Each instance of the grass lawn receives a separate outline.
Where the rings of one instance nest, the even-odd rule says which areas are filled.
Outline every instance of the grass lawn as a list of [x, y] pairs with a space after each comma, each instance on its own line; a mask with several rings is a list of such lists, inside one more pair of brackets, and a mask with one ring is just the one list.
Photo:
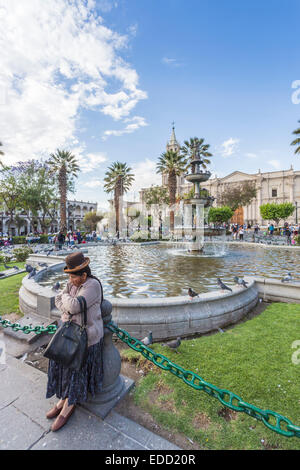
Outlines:
[[[150, 346], [154, 351], [162, 354], [185, 369], [193, 371], [209, 383], [236, 393], [245, 401], [262, 409], [275, 411], [288, 418], [296, 425], [300, 427], [300, 365], [293, 364], [292, 359], [292, 343], [296, 340], [300, 340], [300, 305], [295, 304], [273, 303], [258, 316], [225, 332], [190, 340], [183, 341], [179, 349], [180, 355], [158, 343]], [[284, 437], [268, 429], [264, 424], [242, 412], [235, 412], [223, 406], [218, 400], [201, 391], [195, 390], [170, 373], [155, 366], [137, 383], [134, 395], [135, 402], [154, 417], [161, 425], [170, 430], [180, 432], [205, 449], [300, 449], [300, 438], [295, 437], [291, 438]], [[137, 368], [145, 367], [149, 369], [150, 363], [141, 355], [130, 349], [126, 349], [121, 353], [125, 360], [138, 360]]]
[[[16, 313], [22, 315], [19, 309], [19, 290], [21, 286], [22, 280], [28, 273], [25, 272], [5, 279], [0, 279], [0, 317], [7, 314]], [[20, 269], [24, 267], [25, 263], [23, 262], [15, 262], [6, 264], [9, 266], [17, 265]], [[0, 264], [0, 271], [4, 271], [5, 269], [3, 264]]]

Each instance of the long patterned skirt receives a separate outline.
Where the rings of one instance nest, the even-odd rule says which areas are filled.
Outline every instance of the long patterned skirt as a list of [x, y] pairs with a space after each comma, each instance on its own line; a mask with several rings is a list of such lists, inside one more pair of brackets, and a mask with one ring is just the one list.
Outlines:
[[101, 391], [103, 378], [103, 337], [98, 344], [93, 345], [88, 348], [87, 358], [80, 371], [73, 371], [59, 364], [52, 360], [49, 360], [48, 373], [48, 378], [46, 398], [49, 398], [56, 394], [57, 398], [64, 399], [68, 397], [68, 405], [85, 402], [88, 398], [88, 393], [90, 393], [93, 397]]

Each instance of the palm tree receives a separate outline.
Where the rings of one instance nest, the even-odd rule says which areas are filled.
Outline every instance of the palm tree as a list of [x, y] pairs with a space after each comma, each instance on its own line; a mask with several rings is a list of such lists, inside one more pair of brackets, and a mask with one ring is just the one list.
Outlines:
[[[177, 179], [176, 177], [181, 175], [186, 171], [186, 167], [187, 161], [184, 156], [170, 149], [168, 152], [162, 153], [157, 164], [157, 173], [168, 176], [168, 182], [169, 198], [170, 206], [174, 205], [176, 201], [177, 183]], [[170, 212], [170, 228], [172, 234], [174, 231], [174, 212], [172, 209]]]
[[50, 168], [50, 171], [58, 177], [58, 186], [60, 197], [60, 230], [64, 231], [67, 229], [66, 216], [67, 194], [68, 188], [72, 177], [77, 177], [80, 169], [77, 163], [76, 157], [70, 152], [65, 150], [61, 150], [57, 149], [56, 153], [50, 155], [50, 160], [47, 162]]
[[[292, 133], [298, 136], [291, 144], [292, 145], [297, 145], [295, 152], [295, 154], [299, 153], [300, 155], [300, 128], [297, 129]], [[300, 119], [298, 122], [300, 123]]]
[[126, 163], [114, 162], [108, 169], [108, 170], [105, 174], [104, 183], [105, 181], [104, 189], [106, 193], [114, 192], [114, 204], [116, 215], [116, 230], [117, 238], [119, 238], [120, 216], [119, 205], [120, 197], [129, 190], [134, 180], [134, 175], [131, 173], [132, 169], [128, 167]]
[[[190, 139], [189, 141], [184, 141], [184, 145], [181, 147], [181, 151], [183, 155], [189, 159], [190, 161], [196, 158], [196, 150], [198, 155], [202, 160], [202, 164], [200, 165], [204, 168], [206, 168], [208, 163], [209, 164], [210, 164], [210, 160], [206, 157], [211, 157], [212, 155], [208, 150], [210, 146], [209, 144], [204, 144], [204, 139], [195, 137]], [[194, 166], [193, 164], [192, 168], [194, 171]], [[191, 164], [188, 165], [191, 166]]]

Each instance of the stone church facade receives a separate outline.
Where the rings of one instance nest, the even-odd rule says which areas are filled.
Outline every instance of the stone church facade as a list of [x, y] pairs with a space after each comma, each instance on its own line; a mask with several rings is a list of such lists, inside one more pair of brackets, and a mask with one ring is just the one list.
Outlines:
[[[231, 221], [232, 223], [240, 223], [266, 225], [270, 222], [261, 218], [259, 207], [263, 204], [268, 203], [278, 203], [287, 202], [296, 203], [300, 208], [300, 171], [295, 171], [292, 166], [289, 170], [283, 170], [263, 173], [259, 170], [256, 174], [251, 174], [241, 171], [235, 171], [222, 178], [211, 178], [200, 186], [206, 188], [215, 199], [213, 206], [217, 207], [220, 194], [227, 188], [247, 181], [254, 182], [257, 190], [256, 197], [248, 206], [240, 207], [235, 213]], [[189, 192], [193, 185], [187, 182], [183, 175], [177, 177], [177, 192], [179, 196]], [[176, 139], [174, 126], [173, 126], [170, 140], [166, 146], [166, 151], [171, 150], [176, 151], [180, 151], [180, 145]], [[293, 224], [300, 221], [295, 209], [293, 215], [286, 221]], [[162, 175], [162, 185], [168, 185], [168, 175]], [[143, 201], [143, 189], [140, 193], [140, 200]]]
[[[222, 178], [212, 178], [205, 183], [205, 187], [209, 190], [210, 194], [215, 197], [214, 206], [218, 206], [218, 202], [219, 196], [225, 188], [248, 181], [254, 182], [257, 190], [256, 197], [249, 205], [243, 207], [238, 210], [234, 222], [266, 225], [269, 221], [262, 219], [259, 208], [262, 204], [271, 203], [281, 203], [286, 202], [297, 203], [300, 207], [300, 171], [295, 171], [292, 167], [288, 170], [261, 173], [260, 169], [257, 174], [250, 174], [240, 171], [236, 171]], [[286, 221], [292, 223], [296, 223], [296, 210], [291, 217]]]

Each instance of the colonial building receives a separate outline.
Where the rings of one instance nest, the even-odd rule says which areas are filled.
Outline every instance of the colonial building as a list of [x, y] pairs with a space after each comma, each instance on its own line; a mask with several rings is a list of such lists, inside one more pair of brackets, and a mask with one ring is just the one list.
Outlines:
[[[0, 212], [0, 233], [7, 233], [12, 236], [19, 235], [26, 235], [37, 231], [41, 232], [41, 228], [38, 223], [33, 226], [31, 220], [27, 217], [25, 213], [21, 211], [17, 212], [18, 220], [24, 220], [23, 224], [17, 224], [15, 219], [11, 222], [8, 212], [4, 211]], [[67, 201], [67, 225], [69, 230], [79, 229], [85, 214], [91, 211], [97, 211], [97, 203], [86, 202], [82, 201]], [[56, 218], [52, 221], [48, 231], [50, 233], [58, 232], [60, 223], [59, 208], [56, 213]]]
[[[289, 170], [276, 171], [263, 173], [259, 170], [256, 174], [251, 174], [241, 171], [235, 171], [222, 178], [211, 178], [200, 186], [208, 190], [211, 196], [215, 197], [214, 206], [220, 205], [220, 195], [225, 189], [244, 182], [249, 181], [254, 182], [257, 190], [256, 198], [247, 206], [239, 208], [232, 219], [233, 223], [246, 223], [263, 225], [267, 225], [269, 221], [262, 219], [259, 208], [262, 204], [269, 203], [274, 203], [290, 202], [294, 203], [296, 207], [300, 205], [300, 171], [295, 171], [292, 166]], [[185, 180], [184, 175], [177, 177], [177, 194], [182, 195], [190, 191], [193, 185]], [[180, 151], [180, 145], [176, 139], [174, 126], [173, 126], [170, 140], [167, 143], [166, 150]], [[291, 217], [286, 220], [290, 223], [299, 223], [297, 208]], [[161, 185], [168, 185], [168, 176], [163, 174]], [[143, 203], [145, 188], [140, 191], [140, 201]], [[157, 184], [161, 183], [158, 180]]]
[[[262, 204], [271, 203], [277, 203], [290, 202], [300, 206], [300, 171], [295, 171], [292, 167], [288, 170], [261, 173], [260, 169], [256, 174], [250, 174], [240, 171], [236, 171], [222, 178], [212, 178], [205, 183], [205, 188], [209, 190], [210, 195], [215, 197], [214, 206], [218, 206], [219, 196], [225, 188], [248, 181], [254, 182], [257, 190], [256, 197], [248, 206], [239, 208], [236, 212], [234, 222], [239, 223], [249, 223], [253, 224], [266, 225], [269, 221], [262, 219], [259, 208]], [[291, 223], [299, 222], [295, 209], [293, 214], [287, 221]]]

